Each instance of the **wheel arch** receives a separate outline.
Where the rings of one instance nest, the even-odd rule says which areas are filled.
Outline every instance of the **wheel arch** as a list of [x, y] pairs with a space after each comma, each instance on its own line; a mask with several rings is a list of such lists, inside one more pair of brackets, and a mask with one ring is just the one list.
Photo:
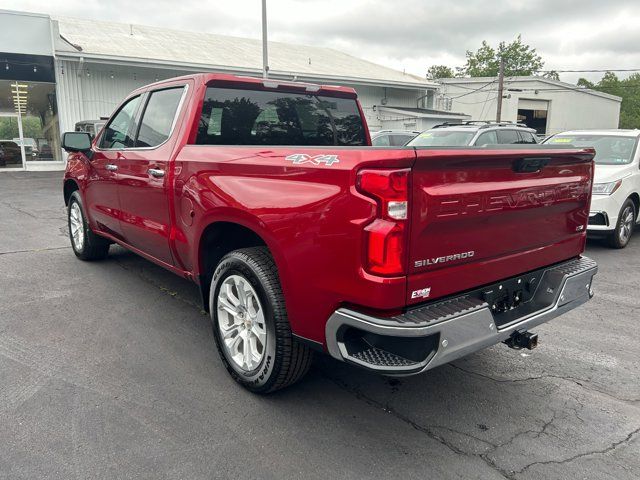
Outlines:
[[627, 198], [631, 199], [635, 206], [636, 212], [637, 217], [640, 217], [640, 195], [638, 192], [634, 192]]
[[274, 253], [262, 235], [246, 225], [230, 221], [214, 221], [206, 226], [203, 230], [198, 243], [197, 255], [198, 269], [198, 277], [203, 308], [208, 313], [210, 305], [208, 301], [211, 277], [216, 266], [226, 253], [242, 248], [261, 246], [266, 247], [275, 259]]
[[76, 191], [80, 190], [78, 183], [73, 179], [65, 179], [63, 187], [63, 193], [65, 206], [68, 206], [69, 201], [72, 194]]

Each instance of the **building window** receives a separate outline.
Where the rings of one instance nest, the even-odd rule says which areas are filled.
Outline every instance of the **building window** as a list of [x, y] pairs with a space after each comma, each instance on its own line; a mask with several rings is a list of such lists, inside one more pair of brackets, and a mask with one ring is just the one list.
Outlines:
[[[0, 141], [2, 148], [0, 155], [0, 168], [22, 168], [24, 164], [22, 156], [22, 147], [24, 147], [24, 161], [28, 163], [39, 161], [62, 161], [55, 89], [55, 84], [51, 83], [4, 79], [0, 81]], [[20, 122], [22, 127], [22, 136], [20, 132]]]

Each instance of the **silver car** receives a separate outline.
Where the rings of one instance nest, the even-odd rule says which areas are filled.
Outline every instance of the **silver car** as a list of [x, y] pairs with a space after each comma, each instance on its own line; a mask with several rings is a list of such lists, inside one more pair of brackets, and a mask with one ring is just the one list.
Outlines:
[[538, 144], [537, 131], [522, 124], [500, 122], [502, 123], [488, 122], [467, 122], [463, 124], [443, 124], [423, 132], [406, 144], [410, 146], [480, 146], [510, 144]]
[[404, 146], [421, 132], [414, 131], [392, 130], [381, 130], [383, 131], [373, 132], [371, 134], [372, 146]]

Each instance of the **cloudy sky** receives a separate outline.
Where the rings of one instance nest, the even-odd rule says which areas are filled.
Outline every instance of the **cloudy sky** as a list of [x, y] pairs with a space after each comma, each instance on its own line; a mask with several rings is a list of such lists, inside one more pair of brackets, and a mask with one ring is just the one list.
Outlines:
[[[406, 0], [268, 0], [270, 40], [274, 40], [332, 47], [397, 69], [423, 76], [431, 64], [463, 65], [465, 50], [478, 48], [483, 39], [495, 44], [502, 40], [511, 41], [519, 34], [542, 55], [546, 69], [564, 70], [640, 68], [640, 11], [636, 0], [462, 0], [456, 1]], [[3, 8], [126, 23], [134, 23], [255, 38], [260, 38], [260, 0], [179, 0], [3, 0]], [[561, 74], [561, 80], [575, 82], [580, 75], [597, 80], [602, 74], [568, 74]]]

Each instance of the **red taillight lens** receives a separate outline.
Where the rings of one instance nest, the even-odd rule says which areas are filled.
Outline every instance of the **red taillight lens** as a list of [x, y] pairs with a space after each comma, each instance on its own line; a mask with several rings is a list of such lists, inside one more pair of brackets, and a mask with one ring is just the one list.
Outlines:
[[409, 169], [379, 170], [369, 169], [358, 172], [357, 186], [360, 191], [370, 197], [374, 198], [378, 204], [377, 218], [365, 227], [366, 245], [366, 270], [373, 274], [386, 275], [399, 275], [404, 273], [404, 254], [406, 247], [406, 220], [408, 216], [408, 187]]

